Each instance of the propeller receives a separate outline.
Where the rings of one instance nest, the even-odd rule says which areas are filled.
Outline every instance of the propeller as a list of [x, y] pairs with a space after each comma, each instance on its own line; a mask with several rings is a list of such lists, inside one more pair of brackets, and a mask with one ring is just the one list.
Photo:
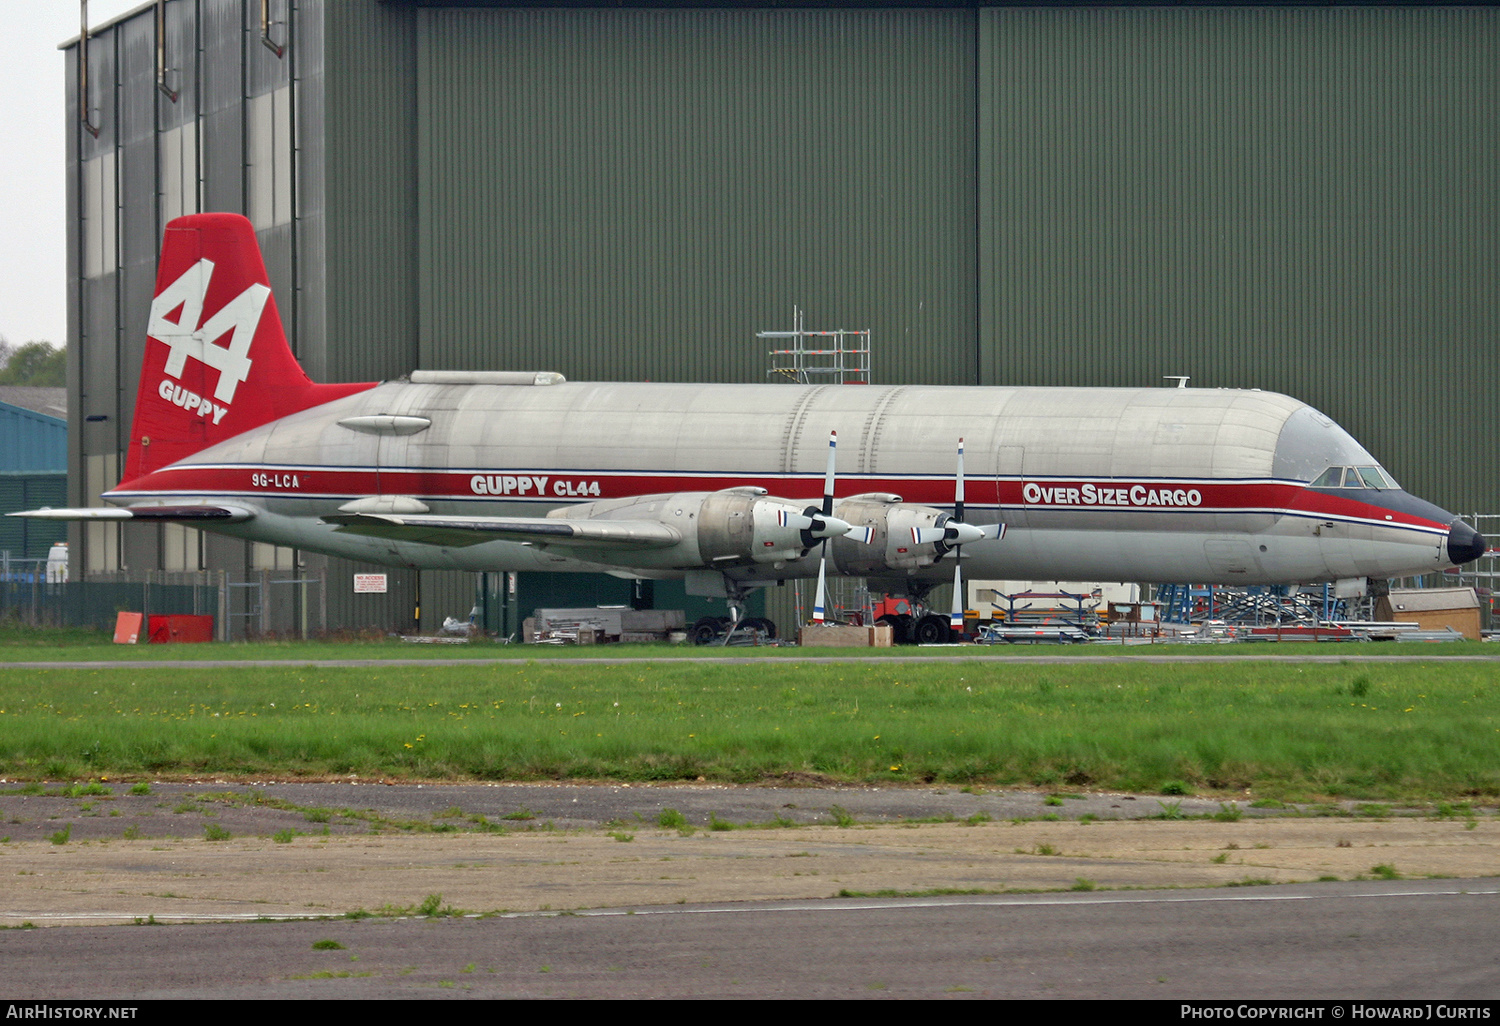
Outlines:
[[[826, 568], [829, 539], [849, 535], [869, 544], [874, 539], [874, 529], [867, 527], [856, 527], [832, 515], [834, 499], [837, 431], [830, 431], [829, 448], [822, 507], [808, 506], [800, 517], [807, 521], [807, 526], [802, 527], [802, 539], [806, 549], [810, 549], [813, 543], [818, 540], [822, 542], [816, 595], [812, 619], [814, 624], [824, 624], [826, 617]], [[800, 527], [797, 514], [786, 514], [787, 524]]]
[[[961, 632], [963, 627], [964, 599], [961, 572], [961, 543], [956, 540], [953, 546], [955, 559], [954, 564], [955, 568], [950, 623], [950, 630]], [[957, 452], [955, 495], [955, 511], [952, 518], [962, 527], [970, 527], [963, 523], [964, 513], [964, 482], [963, 463], [964, 445], [960, 437]], [[961, 533], [955, 529], [955, 534]]]
[[957, 452], [954, 512], [952, 516], [932, 528], [912, 528], [913, 544], [941, 544], [954, 552], [954, 577], [950, 629], [961, 632], [963, 625], [964, 599], [961, 570], [961, 549], [964, 544], [983, 540], [1003, 538], [1005, 531], [1005, 524], [978, 526], [965, 523], [964, 471], [963, 467], [964, 445], [960, 437]]
[[[833, 495], [835, 482], [836, 444], [836, 431], [831, 430], [823, 500], [821, 511], [823, 521], [825, 525], [832, 520]], [[816, 595], [812, 619], [815, 624], [825, 623], [826, 589], [827, 534], [824, 533], [820, 559]], [[811, 538], [819, 537], [809, 528], [803, 535], [805, 544]], [[804, 512], [810, 516], [816, 512], [812, 506]], [[850, 525], [839, 521], [846, 531], [840, 533], [846, 533]]]

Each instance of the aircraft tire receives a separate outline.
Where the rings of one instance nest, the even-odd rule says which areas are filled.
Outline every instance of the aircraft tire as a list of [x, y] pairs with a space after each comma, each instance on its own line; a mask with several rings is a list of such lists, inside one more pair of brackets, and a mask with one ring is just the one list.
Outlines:
[[916, 622], [912, 631], [914, 641], [918, 644], [938, 644], [950, 640], [950, 627], [947, 619], [936, 614], [927, 614]]
[[778, 637], [775, 623], [767, 618], [748, 618], [744, 625], [749, 628], [763, 633], [768, 640], [774, 640]]
[[892, 643], [898, 645], [907, 645], [913, 643], [911, 632], [913, 618], [908, 614], [895, 614], [879, 617], [877, 622], [889, 625], [892, 630]]
[[701, 646], [710, 644], [717, 639], [720, 629], [718, 618], [712, 617], [704, 617], [694, 623], [688, 631], [688, 639], [695, 645]]

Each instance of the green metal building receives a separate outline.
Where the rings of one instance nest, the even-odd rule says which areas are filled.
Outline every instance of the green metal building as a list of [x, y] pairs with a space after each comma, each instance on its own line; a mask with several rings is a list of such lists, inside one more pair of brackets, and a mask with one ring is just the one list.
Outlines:
[[[634, 8], [428, 0], [161, 0], [91, 32], [86, 55], [69, 46], [73, 244], [70, 253], [71, 503], [87, 504], [118, 478], [163, 224], [191, 210], [239, 210], [257, 224], [290, 338], [315, 380], [375, 380], [423, 368], [539, 368], [578, 379], [764, 381], [768, 360], [755, 332], [789, 327], [794, 305], [814, 326], [872, 331], [875, 382], [1141, 386], [1188, 374], [1192, 385], [1285, 391], [1322, 409], [1368, 446], [1407, 489], [1459, 513], [1500, 509], [1493, 394], [1500, 368], [1500, 10], [1493, 6], [1178, 5], [643, 3]], [[395, 574], [387, 596], [356, 596], [339, 584], [360, 567], [167, 528], [75, 530], [76, 574], [128, 567], [328, 570], [330, 621], [350, 625], [408, 622], [419, 595], [415, 575]], [[473, 577], [422, 573], [423, 617], [468, 611]]]

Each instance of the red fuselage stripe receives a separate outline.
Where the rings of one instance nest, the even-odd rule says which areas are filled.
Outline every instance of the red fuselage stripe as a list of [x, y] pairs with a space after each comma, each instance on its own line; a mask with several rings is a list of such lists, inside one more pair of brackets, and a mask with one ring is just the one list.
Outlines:
[[[188, 465], [165, 468], [122, 486], [110, 495], [117, 501], [184, 495], [255, 498], [344, 500], [375, 495], [402, 495], [438, 501], [539, 502], [559, 504], [646, 495], [752, 486], [798, 502], [821, 499], [821, 475], [736, 475], [651, 472], [426, 470], [406, 468]], [[1297, 483], [1275, 480], [1249, 481], [971, 478], [968, 482], [968, 506], [1019, 510], [1287, 514], [1367, 522], [1377, 525], [1445, 532], [1448, 525], [1357, 499], [1308, 489]], [[952, 505], [953, 480], [943, 477], [848, 476], [839, 481], [842, 495], [878, 492], [901, 494], [904, 502], [939, 507]]]

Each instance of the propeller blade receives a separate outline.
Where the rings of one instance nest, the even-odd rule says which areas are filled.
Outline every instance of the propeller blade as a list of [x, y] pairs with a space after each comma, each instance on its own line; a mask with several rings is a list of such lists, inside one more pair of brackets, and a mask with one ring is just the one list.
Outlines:
[[[835, 484], [836, 449], [836, 431], [831, 430], [822, 510], [824, 531], [828, 528], [832, 520], [833, 496]], [[824, 532], [822, 550], [820, 556], [819, 571], [813, 618], [815, 624], [825, 623], [826, 601], [826, 568], [828, 548], [828, 535]], [[849, 525], [841, 521], [837, 523], [845, 529], [837, 533], [841, 535], [848, 532]], [[816, 526], [808, 532], [814, 537], [820, 537]]]
[[851, 536], [868, 544], [874, 540], [874, 528], [855, 527], [847, 522], [833, 516], [835, 484], [837, 433], [830, 430], [829, 450], [821, 515], [816, 507], [808, 507], [802, 515], [810, 522], [802, 530], [803, 544], [810, 545], [815, 540], [822, 539], [817, 588], [812, 620], [816, 624], [824, 624], [826, 617], [826, 574], [829, 540], [836, 537]]
[[833, 509], [833, 496], [835, 484], [836, 438], [836, 431], [830, 431], [829, 451], [825, 482], [822, 512], [825, 517], [831, 517]]
[[786, 509], [782, 509], [777, 512], [778, 526], [799, 531], [810, 531], [819, 522], [811, 516], [804, 513], [799, 513]]
[[956, 551], [955, 556], [955, 568], [953, 588], [953, 595], [950, 619], [950, 628], [954, 631], [962, 632], [964, 621], [964, 595], [961, 574], [961, 555]]
[[963, 628], [964, 598], [961, 571], [961, 546], [968, 542], [980, 540], [984, 537], [984, 530], [964, 523], [964, 471], [963, 467], [964, 441], [962, 437], [958, 441], [955, 484], [955, 511], [952, 520], [946, 527], [945, 535], [954, 551], [954, 577], [952, 603], [950, 617], [950, 630], [960, 632]]
[[825, 540], [823, 554], [820, 560], [817, 588], [812, 620], [814, 624], [823, 624], [825, 620], [826, 598], [826, 554], [827, 544]]
[[786, 514], [788, 520], [783, 522], [796, 525], [800, 529], [804, 556], [817, 540], [841, 536], [849, 531], [850, 525], [832, 516], [835, 482], [836, 442], [836, 431], [830, 431], [828, 462], [825, 477], [825, 488], [821, 507], [810, 505], [804, 509], [800, 517], [796, 514]]
[[964, 441], [961, 437], [958, 442], [955, 493], [955, 511], [953, 519], [962, 523], [964, 519], [964, 472], [963, 467]]

